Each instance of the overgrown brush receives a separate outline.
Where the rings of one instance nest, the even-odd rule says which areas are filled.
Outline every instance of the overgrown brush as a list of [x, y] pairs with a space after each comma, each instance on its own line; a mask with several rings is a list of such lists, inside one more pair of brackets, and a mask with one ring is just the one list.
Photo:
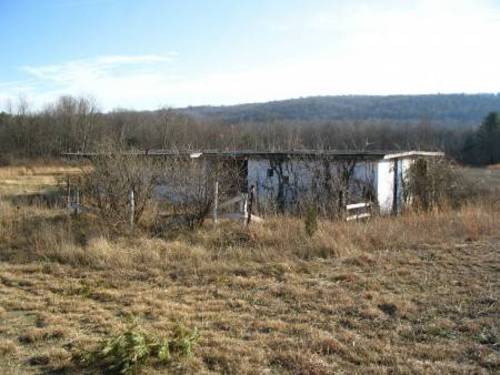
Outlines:
[[316, 208], [312, 207], [310, 207], [307, 212], [304, 223], [305, 225], [305, 230], [308, 236], [312, 237], [317, 230], [318, 228], [318, 214]]
[[480, 195], [484, 196], [486, 192], [481, 191], [479, 187], [465, 177], [459, 170], [456, 164], [451, 161], [444, 158], [438, 158], [434, 159], [419, 159], [414, 162], [404, 176], [403, 183], [405, 185], [404, 196], [407, 206], [414, 210], [418, 210], [428, 211], [436, 208], [441, 209], [447, 207], [456, 208], [476, 198]]
[[56, 210], [17, 208], [5, 203], [1, 206], [3, 210], [0, 219], [0, 240], [3, 245], [1, 259], [19, 263], [34, 261], [52, 262], [91, 269], [106, 269], [127, 274], [132, 270], [140, 271], [150, 275], [160, 272], [166, 272], [174, 277], [202, 277], [213, 272], [222, 273], [251, 264], [275, 262], [288, 262], [316, 258], [347, 257], [362, 253], [418, 246], [423, 243], [430, 244], [459, 243], [468, 239], [473, 240], [492, 234], [499, 224], [499, 204], [489, 201], [469, 203], [458, 209], [436, 208], [430, 211], [404, 212], [400, 217], [375, 217], [367, 223], [356, 223], [340, 221], [317, 220], [317, 229], [312, 236], [308, 235], [304, 220], [285, 216], [267, 217], [263, 224], [253, 224], [243, 230], [238, 223], [223, 222], [215, 229], [208, 225], [195, 232], [185, 231], [173, 239], [153, 238], [146, 232], [137, 232], [132, 236], [109, 235], [104, 221], [90, 213], [83, 213], [77, 217], [71, 217]]
[[181, 324], [177, 324], [169, 337], [162, 337], [150, 334], [146, 332], [135, 323], [123, 332], [117, 335], [103, 341], [94, 349], [89, 351], [83, 350], [75, 354], [74, 361], [81, 366], [89, 368], [100, 369], [106, 373], [113, 374], [138, 374], [144, 366], [153, 362], [164, 365], [184, 357], [188, 357], [192, 355], [194, 346], [200, 337], [196, 329], [192, 330], [188, 329]]
[[126, 232], [122, 227], [129, 223], [130, 213], [128, 208], [131, 191], [134, 196], [134, 210], [132, 219], [135, 224], [140, 220], [144, 212], [151, 208], [154, 189], [158, 182], [160, 167], [154, 158], [141, 158], [125, 152], [122, 145], [110, 143], [102, 145], [99, 154], [93, 158], [93, 168], [85, 173], [80, 180], [81, 189], [86, 198], [86, 205], [98, 212], [101, 217], [107, 221], [108, 226], [114, 226], [118, 230]]

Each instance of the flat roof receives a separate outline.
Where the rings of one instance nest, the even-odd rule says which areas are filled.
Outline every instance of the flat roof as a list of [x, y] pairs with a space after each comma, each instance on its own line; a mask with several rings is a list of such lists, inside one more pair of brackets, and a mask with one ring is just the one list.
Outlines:
[[[181, 156], [193, 158], [252, 158], [264, 159], [273, 158], [281, 159], [292, 158], [308, 158], [319, 159], [323, 158], [345, 160], [353, 159], [370, 160], [378, 160], [382, 159], [386, 160], [402, 158], [425, 157], [440, 157], [444, 156], [444, 152], [416, 151], [377, 151], [333, 150], [309, 150], [304, 149], [300, 150], [272, 151], [236, 150], [229, 151], [213, 150], [185, 150], [181, 151], [173, 150], [154, 150], [136, 151], [126, 152], [127, 155], [158, 157]], [[106, 154], [100, 153], [67, 152], [61, 155], [68, 157], [82, 157], [90, 158]]]

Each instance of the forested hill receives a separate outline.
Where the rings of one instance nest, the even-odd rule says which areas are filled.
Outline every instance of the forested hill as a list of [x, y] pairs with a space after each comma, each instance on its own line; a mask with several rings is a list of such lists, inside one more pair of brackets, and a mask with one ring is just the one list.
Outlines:
[[269, 102], [228, 106], [204, 106], [183, 108], [178, 111], [199, 118], [211, 118], [234, 123], [250, 121], [260, 122], [278, 120], [295, 120], [302, 121], [321, 120], [380, 120], [394, 122], [420, 122], [425, 119], [437, 124], [463, 126], [478, 125], [489, 112], [500, 111], [500, 94], [437, 94], [431, 95], [364, 96], [320, 96]]

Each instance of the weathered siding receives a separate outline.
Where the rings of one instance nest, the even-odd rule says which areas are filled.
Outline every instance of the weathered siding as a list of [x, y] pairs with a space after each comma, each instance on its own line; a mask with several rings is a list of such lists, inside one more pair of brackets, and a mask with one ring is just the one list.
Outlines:
[[381, 214], [387, 214], [400, 212], [404, 205], [405, 191], [404, 192], [405, 187], [404, 183], [408, 171], [414, 160], [410, 158], [404, 158], [402, 159], [398, 159], [382, 160], [378, 162], [377, 175], [377, 198]]
[[[260, 208], [267, 209], [297, 210], [306, 207], [311, 204], [328, 200], [333, 201], [339, 197], [331, 196], [332, 190], [341, 178], [342, 168], [349, 166], [344, 163], [335, 161], [314, 160], [288, 160], [280, 162], [262, 159], [250, 159], [248, 163], [248, 182], [249, 186], [255, 185]], [[349, 186], [349, 196], [345, 197], [345, 203], [358, 202], [364, 200], [371, 194], [376, 200], [376, 180], [377, 162], [359, 162], [355, 163]]]
[[[284, 212], [293, 213], [302, 211], [312, 206], [320, 208], [321, 212], [327, 215], [335, 215], [344, 209], [346, 204], [371, 201], [377, 203], [382, 215], [400, 212], [403, 207], [405, 199], [404, 184], [405, 176], [413, 162], [413, 158], [398, 158], [374, 161], [330, 161], [326, 159], [314, 160], [281, 159], [249, 158], [245, 169], [246, 177], [242, 179], [244, 186], [238, 185], [238, 191], [249, 191], [251, 185], [255, 186], [256, 196], [255, 208], [259, 213]], [[197, 188], [198, 179], [187, 181], [171, 181], [175, 188], [165, 183], [158, 186], [155, 190], [155, 195], [159, 198], [168, 198], [172, 201], [177, 202], [192, 190]], [[353, 168], [347, 190], [341, 189], [343, 171]], [[202, 159], [196, 163], [202, 163], [200, 173], [206, 176], [211, 174], [212, 164]], [[235, 181], [219, 181], [225, 189]], [[183, 185], [180, 193], [178, 184]], [[229, 180], [234, 177], [229, 173]]]
[[393, 200], [394, 184], [394, 162], [391, 160], [383, 160], [378, 163], [376, 183], [377, 189], [377, 198], [381, 214], [386, 214], [391, 213], [392, 209]]

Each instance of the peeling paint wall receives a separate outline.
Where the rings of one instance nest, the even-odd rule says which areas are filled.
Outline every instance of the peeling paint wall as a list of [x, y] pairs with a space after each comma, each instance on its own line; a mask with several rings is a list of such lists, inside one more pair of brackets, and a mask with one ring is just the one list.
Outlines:
[[406, 178], [407, 173], [414, 160], [410, 158], [405, 158], [399, 159], [382, 160], [378, 162], [377, 175], [377, 180], [376, 184], [377, 188], [377, 198], [379, 205], [381, 214], [399, 213], [404, 205], [404, 181]]
[[[256, 211], [262, 213], [281, 212], [294, 213], [303, 211], [311, 207], [321, 207], [321, 212], [330, 215], [344, 209], [346, 204], [372, 201], [378, 204], [381, 215], [400, 212], [403, 207], [405, 199], [404, 186], [405, 177], [414, 160], [410, 158], [402, 158], [374, 161], [336, 161], [320, 160], [274, 159], [249, 159], [241, 182], [244, 186], [238, 185], [237, 191], [249, 191], [251, 185], [255, 186], [256, 196]], [[155, 196], [159, 198], [168, 196], [172, 200], [178, 200], [173, 189], [169, 189], [166, 183], [158, 185], [155, 191]], [[347, 189], [342, 188], [342, 173], [351, 167], [353, 168]], [[203, 161], [202, 174], [210, 174], [210, 166]], [[228, 180], [221, 184], [232, 184]], [[189, 190], [188, 186], [184, 188]]]
[[[339, 181], [344, 163], [335, 161], [312, 160], [286, 160], [282, 161], [258, 159], [249, 159], [248, 164], [248, 185], [256, 187], [257, 198], [262, 209], [276, 209], [284, 211], [293, 211], [307, 206], [315, 201], [320, 196], [324, 199], [334, 199], [328, 191], [328, 185], [332, 181]], [[353, 171], [349, 186], [349, 197], [346, 197], [346, 203], [365, 201], [372, 194], [372, 199], [376, 199], [376, 180], [377, 162], [359, 162], [354, 164]]]
[[394, 160], [384, 160], [379, 162], [378, 161], [377, 175], [376, 173], [377, 198], [381, 214], [391, 214], [393, 206], [394, 184]]

